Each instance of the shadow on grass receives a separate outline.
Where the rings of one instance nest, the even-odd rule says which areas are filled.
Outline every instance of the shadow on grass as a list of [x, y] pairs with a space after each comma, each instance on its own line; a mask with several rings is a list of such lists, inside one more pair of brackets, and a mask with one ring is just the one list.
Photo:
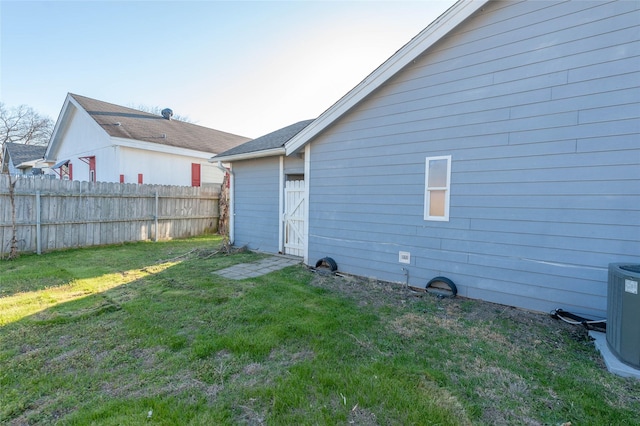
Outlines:
[[[102, 407], [105, 399], [151, 398], [158, 395], [173, 396], [200, 383], [184, 371], [189, 355], [184, 349], [194, 337], [192, 332], [203, 326], [201, 318], [206, 317], [211, 307], [225, 302], [242, 290], [243, 285], [233, 286], [210, 272], [235, 264], [254, 260], [256, 255], [249, 253], [231, 256], [210, 256], [214, 250], [184, 251], [184, 246], [174, 244], [173, 249], [162, 253], [162, 258], [176, 254], [180, 259], [116, 273], [76, 275], [73, 284], [13, 294], [0, 299], [0, 303], [15, 299], [13, 304], [23, 311], [0, 327], [0, 366], [0, 401], [0, 423], [19, 424], [49, 424], [87, 407]], [[34, 303], [31, 308], [21, 306], [21, 297]], [[115, 262], [117, 270], [132, 263]], [[97, 251], [112, 253], [114, 248]], [[2, 310], [4, 317], [10, 314]]]
[[[127, 287], [119, 290], [114, 290], [115, 298], [109, 297], [107, 291], [155, 275], [179, 264], [187, 258], [206, 259], [218, 253], [220, 238], [209, 237], [160, 243], [138, 243], [88, 249], [79, 249], [53, 253], [44, 256], [26, 256], [11, 262], [0, 263], [0, 326], [16, 321], [22, 318], [50, 308], [55, 312], [55, 306], [77, 300], [87, 305], [88, 310], [95, 309], [99, 310], [119, 308], [119, 293], [127, 294]], [[213, 269], [221, 269], [235, 262], [245, 262], [261, 256], [249, 252], [235, 257], [226, 256], [218, 257]], [[95, 294], [99, 295], [100, 302], [97, 307], [87, 297]]]
[[53, 306], [0, 328], [0, 423], [19, 424], [136, 424], [148, 421], [169, 424], [560, 424], [569, 421], [582, 424], [639, 424], [639, 385], [610, 377], [594, 365], [593, 349], [587, 342], [572, 340], [569, 326], [561, 327], [543, 318], [498, 305], [460, 299], [412, 298], [388, 285], [367, 280], [314, 275], [299, 265], [253, 279], [230, 281], [211, 272], [262, 257], [251, 253], [220, 257], [194, 251], [186, 258], [174, 258], [195, 248], [182, 246], [169, 257], [166, 252], [147, 258], [168, 260], [162, 268], [111, 288]]
[[190, 239], [155, 242], [142, 242], [54, 251], [40, 255], [32, 254], [21, 254], [19, 258], [14, 260], [0, 260], [0, 298], [28, 291], [36, 291], [65, 285], [74, 280], [89, 279], [109, 274], [125, 273], [130, 270], [139, 269], [176, 259], [194, 249], [204, 251], [208, 250], [213, 251], [219, 248], [222, 241], [221, 236], [207, 236]]
[[[399, 363], [383, 354], [373, 336], [380, 327], [380, 316], [357, 307], [354, 302], [308, 284], [312, 276], [303, 266], [295, 266], [253, 279], [232, 282], [211, 273], [216, 270], [251, 259], [255, 256], [235, 255], [230, 257], [187, 260], [99, 293], [56, 305], [0, 328], [0, 339], [11, 343], [0, 349], [0, 362], [5, 368], [0, 375], [0, 399], [7, 402], [0, 408], [0, 423], [50, 424], [61, 420], [70, 424], [115, 424], [144, 422], [148, 417], [165, 424], [188, 421], [198, 424], [259, 424], [270, 418], [281, 424], [329, 423], [376, 419], [376, 411], [385, 423], [414, 423], [424, 414], [445, 424], [456, 424], [455, 419], [464, 414], [438, 403], [446, 392], [415, 370], [417, 361]], [[386, 346], [400, 343], [383, 339]]]

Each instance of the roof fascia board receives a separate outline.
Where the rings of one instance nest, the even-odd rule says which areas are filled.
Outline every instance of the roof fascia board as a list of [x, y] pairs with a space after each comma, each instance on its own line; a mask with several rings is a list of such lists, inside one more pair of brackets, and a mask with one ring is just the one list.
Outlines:
[[72, 97], [74, 96], [69, 95], [70, 101], [76, 106], [76, 110], [80, 112], [89, 122], [93, 126], [99, 131], [103, 133], [107, 136], [110, 137], [108, 133], [96, 120], [77, 100]]
[[257, 151], [246, 153], [232, 155], [222, 156], [212, 156], [210, 162], [217, 161], [230, 162], [247, 160], [267, 157], [274, 156], [284, 155], [286, 152], [284, 147], [279, 147], [266, 150]]
[[36, 164], [40, 161], [42, 161], [39, 159], [37, 160], [32, 160], [23, 162], [16, 166], [16, 168], [21, 169], [23, 169], [31, 167], [35, 167]]
[[[72, 99], [69, 93], [64, 102], [55, 125], [44, 156], [45, 159], [50, 159], [55, 156], [54, 153], [57, 149], [60, 143], [63, 134], [66, 130], [70, 121], [74, 111], [71, 110], [69, 105]], [[80, 107], [74, 101], [73, 105], [76, 110]]]
[[[45, 158], [52, 161], [56, 156], [55, 154], [60, 145], [63, 136], [75, 114], [80, 114], [84, 116], [87, 121], [99, 131], [104, 133], [107, 136], [109, 136], [105, 129], [101, 126], [81, 104], [74, 99], [72, 95], [68, 93], [63, 106], [61, 114], [58, 121], [54, 127], [54, 131], [50, 140], [50, 143], [45, 154]], [[58, 129], [58, 122], [60, 122], [60, 125]]]
[[208, 153], [200, 151], [176, 147], [149, 142], [116, 137], [111, 137], [111, 140], [115, 146], [119, 146], [150, 151], [200, 158], [205, 159], [209, 159], [213, 153]]
[[285, 144], [286, 156], [298, 150], [336, 120], [354, 107], [381, 85], [410, 63], [417, 57], [443, 37], [490, 0], [461, 0], [456, 3], [375, 70], [354, 88], [333, 105], [320, 116]]

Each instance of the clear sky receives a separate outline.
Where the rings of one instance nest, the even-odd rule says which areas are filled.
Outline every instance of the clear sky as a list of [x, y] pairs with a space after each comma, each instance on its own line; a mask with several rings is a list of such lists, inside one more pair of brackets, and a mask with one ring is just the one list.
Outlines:
[[0, 101], [9, 107], [25, 104], [56, 120], [68, 92], [126, 106], [168, 107], [197, 124], [249, 137], [257, 137], [298, 121], [317, 117], [453, 4], [455, 0], [388, 1], [26, 1], [0, 0]]

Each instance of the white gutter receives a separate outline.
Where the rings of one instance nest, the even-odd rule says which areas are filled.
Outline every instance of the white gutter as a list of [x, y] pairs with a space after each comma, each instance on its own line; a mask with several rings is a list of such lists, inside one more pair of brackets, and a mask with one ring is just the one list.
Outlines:
[[169, 145], [164, 145], [156, 143], [118, 137], [110, 137], [113, 144], [117, 146], [164, 153], [171, 154], [189, 156], [197, 158], [206, 159], [211, 158], [211, 152], [207, 152], [184, 148], [176, 147]]
[[218, 161], [230, 162], [246, 160], [267, 157], [281, 155], [285, 154], [285, 147], [279, 147], [266, 150], [256, 151], [246, 153], [224, 156], [214, 156], [209, 159], [209, 162]]
[[[234, 191], [235, 181], [234, 183], [235, 177], [234, 173], [232, 169], [232, 164], [228, 169], [223, 166], [221, 161], [217, 161], [217, 168], [221, 170], [224, 174], [229, 173], [229, 244], [233, 246], [235, 235], [234, 228], [235, 223], [234, 216], [235, 216], [234, 201], [235, 196]], [[208, 162], [213, 162], [211, 158]]]
[[32, 160], [21, 163], [16, 166], [17, 169], [25, 169], [31, 167], [35, 167], [38, 162], [43, 161], [40, 159], [36, 160]]

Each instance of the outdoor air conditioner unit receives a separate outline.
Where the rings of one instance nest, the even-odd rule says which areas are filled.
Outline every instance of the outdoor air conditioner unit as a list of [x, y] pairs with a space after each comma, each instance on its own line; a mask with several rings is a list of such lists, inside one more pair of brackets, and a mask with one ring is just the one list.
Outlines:
[[609, 264], [606, 337], [609, 347], [619, 360], [635, 368], [640, 368], [640, 297], [639, 293], [640, 273], [640, 264], [611, 263]]

